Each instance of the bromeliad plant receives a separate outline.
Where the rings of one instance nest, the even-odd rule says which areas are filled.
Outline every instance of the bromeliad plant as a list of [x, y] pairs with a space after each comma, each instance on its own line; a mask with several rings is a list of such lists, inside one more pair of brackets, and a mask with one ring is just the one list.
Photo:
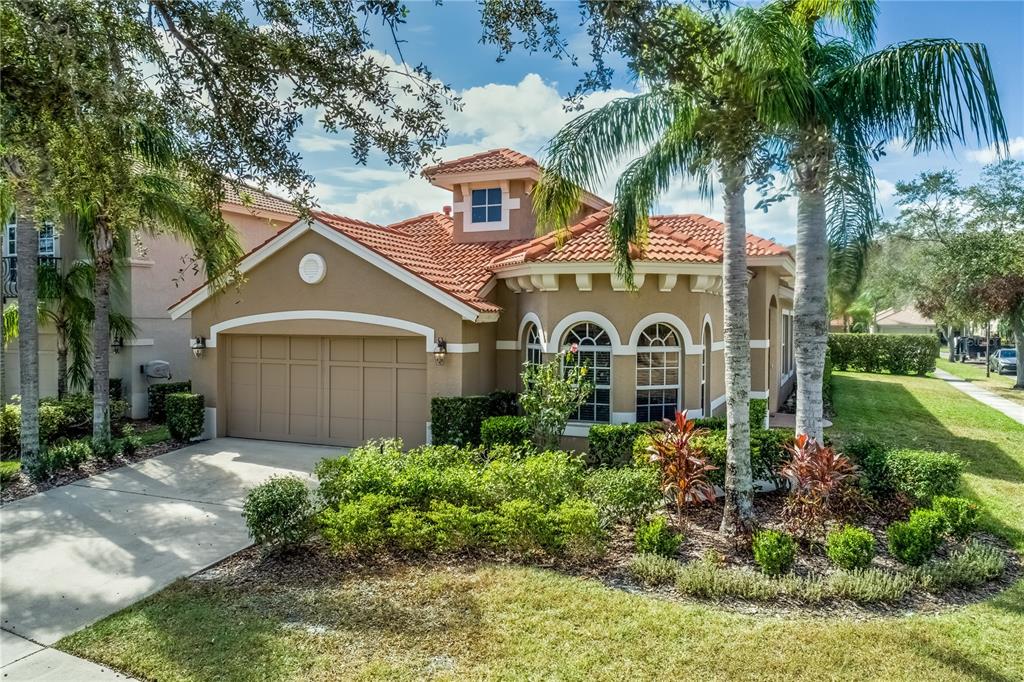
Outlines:
[[860, 500], [856, 486], [857, 468], [847, 457], [811, 439], [802, 433], [788, 449], [791, 456], [789, 461], [782, 466], [780, 473], [789, 480], [790, 492], [784, 510], [787, 523], [794, 531], [805, 534], [815, 531], [824, 532], [826, 521], [843, 517], [855, 508]]
[[543, 450], [557, 449], [563, 432], [570, 418], [587, 400], [594, 388], [587, 378], [588, 370], [586, 364], [577, 363], [577, 349], [576, 344], [543, 364], [526, 363], [522, 373], [523, 391], [519, 398], [519, 403], [523, 410], [537, 445]]
[[686, 412], [676, 411], [675, 420], [664, 420], [666, 429], [653, 435], [652, 442], [648, 449], [651, 461], [660, 467], [662, 492], [674, 503], [676, 515], [675, 521], [678, 528], [683, 531], [685, 524], [685, 510], [688, 505], [715, 501], [716, 497], [714, 486], [708, 478], [708, 472], [716, 470], [716, 466], [709, 464], [704, 454], [692, 441], [694, 436], [702, 434], [706, 430], [695, 428], [694, 422], [686, 418]]

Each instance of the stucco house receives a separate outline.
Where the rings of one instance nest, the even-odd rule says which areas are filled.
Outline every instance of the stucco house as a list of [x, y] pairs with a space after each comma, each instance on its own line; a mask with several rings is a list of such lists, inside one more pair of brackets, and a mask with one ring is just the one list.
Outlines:
[[[124, 393], [131, 406], [132, 418], [146, 417], [148, 385], [168, 379], [147, 377], [139, 368], [152, 360], [168, 361], [173, 380], [188, 380], [192, 356], [188, 344], [191, 327], [189, 319], [170, 320], [166, 307], [202, 281], [190, 265], [191, 248], [167, 234], [150, 235], [140, 234], [114, 297], [117, 309], [132, 318], [137, 328], [135, 339], [113, 339], [110, 377], [122, 379]], [[225, 220], [236, 228], [244, 250], [251, 249], [293, 222], [299, 214], [289, 201], [255, 188], [226, 184], [221, 213]], [[57, 229], [52, 225], [43, 226], [39, 236], [40, 260], [65, 270], [76, 260], [85, 257], [78, 240], [74, 221], [68, 221]], [[51, 326], [40, 327], [40, 396], [49, 396], [57, 393], [56, 336]], [[15, 226], [12, 218], [4, 227], [1, 282], [3, 304], [17, 299], [15, 241]], [[0, 396], [5, 400], [20, 393], [18, 347], [16, 341], [0, 352], [3, 368]]]
[[[354, 446], [367, 438], [398, 435], [410, 446], [430, 441], [429, 402], [433, 396], [477, 394], [497, 389], [517, 389], [523, 362], [543, 360], [574, 342], [593, 370], [594, 392], [567, 429], [566, 436], [584, 436], [592, 424], [656, 420], [682, 407], [697, 415], [724, 413], [722, 269], [722, 224], [701, 215], [652, 216], [649, 243], [636, 253], [636, 292], [614, 274], [608, 229], [609, 203], [584, 192], [577, 220], [562, 243], [553, 236], [536, 236], [530, 193], [541, 175], [536, 160], [511, 150], [498, 149], [436, 165], [423, 173], [429, 182], [452, 193], [451, 208], [382, 226], [321, 211], [290, 225], [247, 254], [240, 264], [245, 282], [217, 292], [203, 284], [169, 309], [174, 320], [191, 314], [194, 389], [206, 395], [208, 434]], [[753, 397], [767, 397], [773, 410], [792, 388], [792, 312], [794, 262], [788, 251], [769, 240], [748, 235], [751, 343]]]

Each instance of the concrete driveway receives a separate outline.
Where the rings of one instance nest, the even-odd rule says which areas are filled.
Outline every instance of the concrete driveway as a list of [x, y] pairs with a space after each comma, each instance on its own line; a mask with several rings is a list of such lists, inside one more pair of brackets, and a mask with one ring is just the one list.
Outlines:
[[[45, 646], [162, 588], [180, 576], [188, 575], [250, 544], [240, 510], [248, 489], [274, 475], [293, 474], [308, 477], [319, 460], [341, 454], [338, 448], [238, 439], [214, 439], [8, 504], [0, 510], [0, 628]], [[3, 673], [7, 676], [16, 642], [4, 634]]]

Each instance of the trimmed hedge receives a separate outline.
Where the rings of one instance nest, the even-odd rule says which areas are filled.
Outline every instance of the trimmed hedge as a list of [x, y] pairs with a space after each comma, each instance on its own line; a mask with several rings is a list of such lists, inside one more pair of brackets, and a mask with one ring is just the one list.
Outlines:
[[481, 443], [481, 428], [483, 421], [490, 417], [515, 415], [518, 407], [515, 394], [507, 391], [496, 391], [487, 395], [473, 396], [438, 397], [431, 399], [431, 428], [432, 442], [437, 445], [476, 445]]
[[[41, 446], [46, 446], [64, 438], [71, 440], [92, 434], [92, 419], [93, 399], [91, 394], [70, 394], [61, 400], [51, 397], [41, 399], [39, 405], [39, 433]], [[17, 404], [6, 404], [0, 410], [0, 451], [5, 459], [12, 459], [18, 456], [20, 449], [20, 416], [21, 406]], [[109, 404], [112, 430], [116, 431], [125, 418], [129, 407], [126, 401], [112, 399]]]
[[481, 425], [481, 445], [488, 449], [498, 445], [520, 446], [531, 441], [532, 434], [529, 423], [525, 417], [505, 415], [486, 418]]
[[166, 419], [165, 402], [168, 395], [174, 393], [191, 393], [191, 381], [183, 381], [181, 382], [171, 382], [159, 384], [153, 384], [148, 387], [148, 419], [155, 423], [166, 423]]
[[886, 471], [891, 486], [897, 491], [905, 494], [919, 502], [926, 502], [939, 495], [953, 495], [957, 490], [965, 462], [957, 454], [924, 450], [899, 449], [889, 451], [886, 455]]
[[905, 375], [913, 374], [922, 375], [935, 370], [939, 347], [938, 337], [927, 334], [870, 334], [830, 333], [828, 340], [828, 352], [833, 366], [840, 371], [884, 372]]
[[[793, 432], [787, 429], [751, 429], [751, 459], [752, 473], [755, 480], [773, 481], [777, 484], [781, 481], [778, 472], [783, 462], [789, 458], [785, 447], [793, 442]], [[727, 455], [726, 430], [716, 430], [697, 436], [693, 441], [694, 445], [702, 449], [709, 462], [719, 468], [708, 472], [708, 479], [717, 486], [724, 486], [724, 481]]]
[[183, 393], [167, 394], [165, 405], [168, 429], [172, 438], [181, 441], [187, 441], [202, 435], [204, 428], [204, 410], [205, 400], [203, 394]]

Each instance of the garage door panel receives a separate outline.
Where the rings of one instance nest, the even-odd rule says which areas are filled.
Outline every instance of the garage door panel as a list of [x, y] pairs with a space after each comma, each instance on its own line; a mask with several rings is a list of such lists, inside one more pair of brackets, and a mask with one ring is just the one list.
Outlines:
[[246, 336], [240, 335], [238, 336], [232, 336], [230, 341], [232, 358], [250, 358], [255, 359], [258, 355], [258, 336]]
[[351, 338], [339, 337], [333, 337], [329, 339], [329, 350], [328, 359], [332, 362], [360, 362], [362, 359], [362, 339], [355, 337]]
[[261, 336], [260, 339], [260, 357], [263, 359], [272, 359], [283, 360], [287, 358], [288, 344], [288, 337], [282, 336]]
[[294, 336], [289, 338], [289, 359], [295, 361], [310, 360], [318, 362], [319, 358], [321, 341], [320, 337], [306, 336]]
[[318, 425], [320, 409], [319, 402], [319, 388], [320, 370], [319, 365], [291, 365], [289, 380], [289, 434], [297, 437], [315, 439], [318, 435]]
[[396, 340], [393, 338], [366, 337], [363, 342], [364, 344], [364, 354], [363, 361], [372, 363], [394, 363], [396, 360]]
[[416, 337], [412, 338], [399, 338], [396, 340], [397, 362], [404, 364], [425, 364], [427, 356], [424, 347], [424, 342], [422, 338]]

